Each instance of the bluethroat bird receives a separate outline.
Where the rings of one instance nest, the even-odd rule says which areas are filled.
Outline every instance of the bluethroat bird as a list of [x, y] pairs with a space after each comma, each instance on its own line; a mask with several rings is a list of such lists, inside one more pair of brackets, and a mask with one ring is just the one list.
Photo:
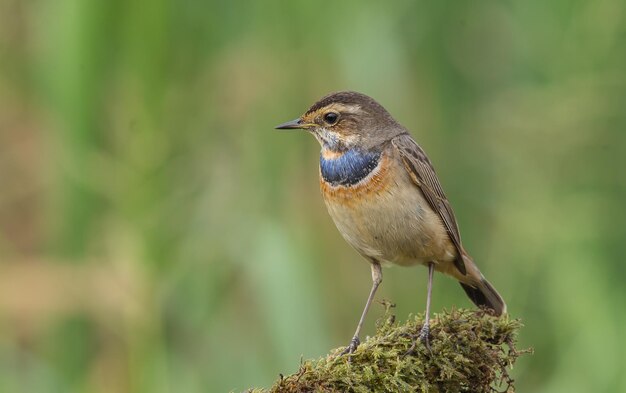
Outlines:
[[493, 286], [487, 281], [462, 245], [458, 226], [451, 205], [446, 197], [430, 160], [404, 127], [400, 124], [375, 100], [361, 93], [345, 91], [327, 95], [311, 106], [301, 117], [275, 127], [279, 129], [302, 129], [311, 133], [321, 145], [319, 172], [321, 191], [329, 213], [340, 233], [349, 244], [370, 263], [373, 283], [354, 335], [344, 353], [353, 353], [359, 344], [359, 336], [363, 323], [376, 291], [382, 281], [381, 265], [394, 264], [404, 266], [420, 264], [428, 267], [428, 281], [425, 320], [418, 337], [428, 346], [430, 309], [433, 272], [437, 270], [458, 280], [468, 297], [478, 306], [490, 308], [498, 316], [506, 312], [506, 304]]

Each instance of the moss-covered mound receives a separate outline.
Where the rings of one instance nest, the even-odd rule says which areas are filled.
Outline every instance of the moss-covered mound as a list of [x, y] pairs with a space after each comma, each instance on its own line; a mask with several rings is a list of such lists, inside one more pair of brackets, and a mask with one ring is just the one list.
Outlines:
[[379, 322], [376, 334], [363, 342], [353, 355], [337, 356], [344, 348], [335, 349], [323, 359], [303, 361], [297, 373], [282, 377], [268, 390], [255, 389], [250, 392], [452, 392], [473, 392], [514, 391], [514, 385], [508, 371], [520, 354], [530, 352], [515, 350], [516, 334], [522, 325], [519, 320], [512, 320], [507, 317], [497, 318], [482, 310], [454, 310], [436, 314], [431, 321], [431, 333], [430, 344], [432, 352], [419, 343], [413, 353], [406, 355], [424, 320], [419, 316], [402, 324], [396, 323], [394, 317], [389, 314]]

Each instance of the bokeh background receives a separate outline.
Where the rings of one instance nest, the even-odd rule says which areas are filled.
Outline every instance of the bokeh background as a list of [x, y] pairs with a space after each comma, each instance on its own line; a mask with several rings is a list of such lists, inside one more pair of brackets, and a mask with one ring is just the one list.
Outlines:
[[[296, 117], [323, 94], [342, 89], [358, 90], [377, 98], [412, 133], [430, 155], [457, 214], [465, 244], [487, 276], [507, 300], [511, 314], [524, 320], [521, 345], [535, 347], [535, 355], [521, 359], [514, 371], [520, 392], [626, 392], [626, 172], [626, 2], [619, 0], [575, 1], [334, 1], [0, 0], [0, 392], [221, 392], [269, 385], [281, 373], [295, 372], [301, 357], [317, 357], [349, 341], [370, 287], [370, 268], [340, 237], [326, 212], [318, 190], [318, 144], [306, 133], [274, 131], [273, 126]], [[424, 310], [426, 268], [388, 268], [378, 297], [396, 302], [398, 319]], [[456, 281], [436, 276], [433, 309], [471, 306]], [[384, 307], [375, 304], [364, 329], [371, 334]]]

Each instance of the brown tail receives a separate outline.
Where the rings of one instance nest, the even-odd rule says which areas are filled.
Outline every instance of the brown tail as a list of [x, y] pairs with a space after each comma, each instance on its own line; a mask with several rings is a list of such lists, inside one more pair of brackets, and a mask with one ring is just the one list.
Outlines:
[[481, 280], [474, 286], [462, 283], [459, 283], [473, 303], [478, 306], [484, 306], [494, 310], [497, 316], [499, 316], [506, 313], [507, 307], [503, 299], [494, 287], [482, 276]]

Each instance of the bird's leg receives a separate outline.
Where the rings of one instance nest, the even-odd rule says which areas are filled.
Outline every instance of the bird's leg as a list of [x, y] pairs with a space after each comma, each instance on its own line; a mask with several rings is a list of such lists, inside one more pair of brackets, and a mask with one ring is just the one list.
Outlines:
[[354, 335], [349, 345], [340, 355], [349, 354], [353, 353], [357, 348], [360, 343], [359, 336], [361, 329], [370, 306], [373, 299], [376, 291], [378, 287], [382, 281], [382, 272], [380, 264], [376, 261], [372, 261], [371, 265], [372, 281], [372, 286], [366, 303], [358, 324]]
[[429, 270], [429, 274], [427, 292], [427, 299], [426, 306], [425, 321], [419, 335], [420, 340], [424, 343], [430, 351], [429, 339], [430, 327], [430, 313], [431, 299], [432, 287], [434, 268], [434, 263], [430, 262], [428, 266]]
[[[418, 336], [418, 339], [423, 342], [427, 349], [432, 353], [429, 342], [430, 326], [430, 311], [431, 299], [432, 287], [434, 268], [435, 264], [433, 262], [429, 262], [428, 266], [429, 272], [427, 291], [426, 308], [425, 316], [425, 320], [423, 325]], [[416, 346], [417, 340], [414, 340], [409, 350], [405, 354], [405, 356], [409, 354], [413, 353]]]

